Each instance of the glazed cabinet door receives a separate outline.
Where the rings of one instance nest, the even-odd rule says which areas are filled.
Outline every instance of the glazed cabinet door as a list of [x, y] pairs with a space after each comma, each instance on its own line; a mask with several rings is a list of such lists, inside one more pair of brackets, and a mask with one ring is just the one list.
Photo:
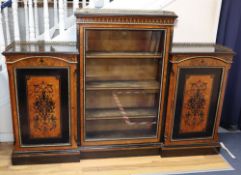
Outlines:
[[82, 126], [82, 133], [84, 142], [89, 143], [100, 142], [97, 144], [120, 143], [128, 139], [128, 143], [135, 142], [145, 142], [145, 139], [160, 140], [157, 136], [160, 119], [160, 91], [163, 77], [162, 74], [164, 70], [163, 59], [164, 50], [165, 30], [157, 29], [135, 29], [109, 28], [87, 28], [84, 32], [85, 45], [84, 52], [84, 78], [85, 82], [84, 93], [84, 114]]
[[16, 95], [18, 108], [19, 118], [19, 134], [21, 147], [30, 146], [66, 145], [70, 145], [70, 114], [69, 107], [70, 103], [69, 98], [69, 72], [68, 68], [15, 68], [16, 80]]

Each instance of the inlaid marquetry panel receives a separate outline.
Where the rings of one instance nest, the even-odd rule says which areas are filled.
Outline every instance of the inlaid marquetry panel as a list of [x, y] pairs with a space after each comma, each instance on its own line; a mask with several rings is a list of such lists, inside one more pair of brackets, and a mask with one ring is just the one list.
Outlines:
[[210, 98], [212, 94], [213, 78], [215, 77], [212, 75], [191, 75], [186, 77], [185, 83], [184, 94], [182, 110], [181, 115], [181, 120], [180, 133], [197, 132], [205, 131], [206, 129], [208, 117], [210, 102]]
[[173, 129], [172, 136], [173, 139], [185, 139], [200, 138], [209, 137], [213, 135], [213, 129], [215, 125], [215, 120], [220, 91], [220, 87], [222, 79], [222, 75], [223, 69], [221, 68], [180, 68], [178, 76], [178, 82], [177, 86], [175, 99], [176, 101], [174, 110], [175, 110], [173, 125]]
[[61, 135], [60, 102], [61, 95], [60, 92], [60, 76], [27, 76], [27, 87], [28, 105], [30, 136], [32, 138], [45, 138], [60, 137]]
[[21, 137], [21, 143], [24, 145], [36, 145], [40, 144], [43, 145], [65, 143], [69, 143], [70, 129], [69, 125], [70, 121], [69, 108], [69, 97], [68, 74], [68, 69], [64, 68], [50, 68], [46, 69], [40, 68], [34, 69], [24, 69], [16, 69], [17, 81], [17, 93], [19, 109], [19, 117]]

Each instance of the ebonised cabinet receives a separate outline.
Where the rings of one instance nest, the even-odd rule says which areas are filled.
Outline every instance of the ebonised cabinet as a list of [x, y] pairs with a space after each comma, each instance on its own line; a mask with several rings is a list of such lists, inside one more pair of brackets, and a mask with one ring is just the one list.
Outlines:
[[233, 53], [231, 50], [219, 45], [205, 44], [174, 44], [171, 51], [169, 60], [170, 62], [170, 78], [167, 110], [165, 128], [165, 136], [164, 145], [162, 148], [162, 155], [164, 156], [182, 154], [180, 155], [191, 154], [198, 152], [218, 152], [220, 147], [218, 140], [218, 130], [222, 109], [224, 95], [228, 73], [232, 62]]
[[6, 57], [9, 75], [15, 142], [12, 158], [14, 164], [61, 162], [78, 161], [82, 158], [158, 154], [163, 156], [215, 153], [219, 150], [218, 129], [229, 68], [232, 62], [233, 52], [226, 47], [210, 44], [172, 44], [172, 35], [176, 16], [173, 12], [153, 11], [142, 11], [81, 9], [76, 11], [77, 23], [77, 45], [73, 43], [14, 43], [7, 47], [4, 53]]
[[12, 111], [14, 131], [15, 141], [15, 145], [12, 157], [13, 164], [50, 162], [73, 161], [79, 161], [79, 153], [77, 149], [77, 125], [76, 120], [77, 110], [76, 105], [77, 89], [76, 85], [77, 75], [77, 50], [75, 45], [67, 44], [25, 43], [12, 43], [4, 53], [8, 68], [10, 86]]

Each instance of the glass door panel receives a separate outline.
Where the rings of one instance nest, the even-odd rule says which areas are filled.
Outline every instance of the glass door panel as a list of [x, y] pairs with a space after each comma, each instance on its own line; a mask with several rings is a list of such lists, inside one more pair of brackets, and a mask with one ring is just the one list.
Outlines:
[[129, 139], [148, 138], [155, 138], [157, 135], [157, 123], [159, 119], [160, 91], [162, 76], [162, 48], [164, 40], [164, 35], [163, 31], [153, 30], [106, 30], [102, 29], [95, 30], [91, 29], [87, 29], [85, 33], [86, 45], [85, 56], [85, 141]]
[[115, 54], [116, 52], [128, 54], [129, 53], [149, 53], [151, 54], [158, 53], [160, 54], [162, 50], [164, 38], [164, 31], [158, 30], [132, 30], [114, 29], [116, 30], [110, 29], [90, 29], [86, 31], [86, 51], [88, 54], [95, 53], [104, 53]]
[[86, 96], [86, 136], [87, 140], [90, 139], [115, 139], [119, 138], [123, 139], [127, 138], [144, 137], [155, 137], [156, 131], [156, 126], [158, 111], [158, 95], [159, 93], [155, 90], [102, 90], [94, 91], [90, 90], [92, 91], [87, 91]]

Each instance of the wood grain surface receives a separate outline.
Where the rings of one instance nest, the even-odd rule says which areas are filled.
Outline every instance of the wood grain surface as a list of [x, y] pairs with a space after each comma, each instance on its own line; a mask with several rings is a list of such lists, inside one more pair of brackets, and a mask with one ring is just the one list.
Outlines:
[[60, 85], [58, 77], [50, 76], [30, 76], [27, 80], [28, 104], [28, 108], [30, 128], [30, 138], [42, 138], [61, 137], [61, 130], [60, 107]]
[[197, 132], [201, 132], [206, 130], [207, 123], [209, 111], [210, 102], [210, 98], [212, 94], [212, 90], [213, 78], [211, 75], [192, 75], [187, 77], [184, 90], [183, 109], [181, 115], [181, 122], [180, 133]]

